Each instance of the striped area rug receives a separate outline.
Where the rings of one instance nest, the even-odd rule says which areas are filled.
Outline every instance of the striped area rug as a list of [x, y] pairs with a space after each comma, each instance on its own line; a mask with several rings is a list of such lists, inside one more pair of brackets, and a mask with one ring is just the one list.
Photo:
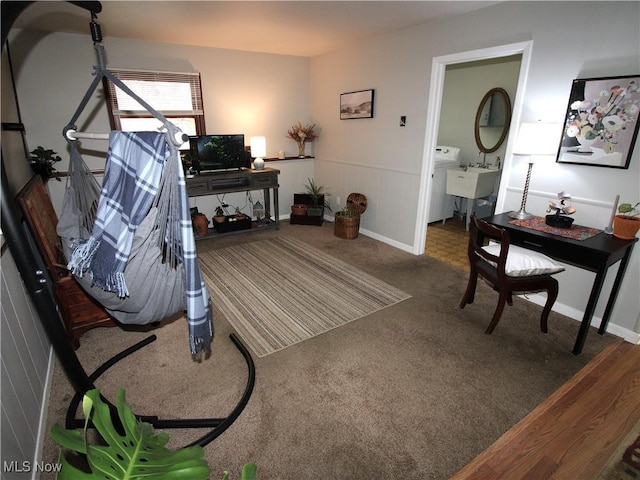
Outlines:
[[313, 337], [406, 299], [409, 295], [317, 249], [291, 238], [276, 238], [206, 252], [198, 255], [205, 281], [215, 304], [255, 354], [262, 357]]

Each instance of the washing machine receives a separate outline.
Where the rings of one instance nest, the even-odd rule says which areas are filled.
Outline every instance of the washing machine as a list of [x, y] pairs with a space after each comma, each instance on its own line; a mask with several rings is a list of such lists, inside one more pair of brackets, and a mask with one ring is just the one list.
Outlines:
[[446, 194], [447, 169], [457, 169], [460, 165], [460, 148], [449, 146], [437, 146], [436, 150], [434, 168], [432, 174], [432, 190], [429, 211], [428, 223], [445, 220], [453, 216], [455, 200], [453, 196]]

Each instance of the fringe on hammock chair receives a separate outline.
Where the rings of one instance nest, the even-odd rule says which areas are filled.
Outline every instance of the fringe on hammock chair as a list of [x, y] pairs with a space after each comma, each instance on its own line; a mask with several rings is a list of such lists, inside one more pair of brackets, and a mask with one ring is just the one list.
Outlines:
[[[202, 278], [197, 259], [184, 177], [178, 150], [180, 130], [146, 103], [103, 67], [101, 52], [97, 44], [99, 62], [98, 73], [72, 120], [62, 132], [70, 147], [69, 173], [58, 229], [69, 268], [84, 289], [122, 324], [147, 324], [159, 321], [186, 309], [191, 353], [197, 360], [210, 354], [213, 335], [213, 320], [209, 294]], [[77, 129], [74, 124], [91, 94], [104, 75], [141, 104], [164, 124], [164, 132], [111, 132], [102, 188], [98, 183], [79, 153], [77, 142], [68, 132]]]

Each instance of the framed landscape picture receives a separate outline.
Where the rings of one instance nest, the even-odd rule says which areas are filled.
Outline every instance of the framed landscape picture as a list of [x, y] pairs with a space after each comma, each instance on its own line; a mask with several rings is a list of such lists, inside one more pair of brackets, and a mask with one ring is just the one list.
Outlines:
[[578, 79], [573, 81], [568, 103], [562, 138], [556, 161], [560, 163], [564, 163], [628, 169], [631, 157], [638, 134], [640, 107], [640, 75], [630, 76]]
[[373, 88], [368, 90], [364, 90], [352, 92], [344, 93], [340, 95], [340, 120], [354, 119], [372, 118], [374, 109], [374, 92]]

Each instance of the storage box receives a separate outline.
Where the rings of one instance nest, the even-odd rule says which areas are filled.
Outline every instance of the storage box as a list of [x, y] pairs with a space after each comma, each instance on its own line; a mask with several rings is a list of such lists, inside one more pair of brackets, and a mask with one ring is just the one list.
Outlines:
[[245, 216], [239, 219], [234, 215], [225, 217], [225, 222], [219, 222], [213, 221], [214, 229], [219, 233], [225, 233], [240, 230], [251, 229], [252, 225], [251, 217]]
[[309, 225], [314, 225], [321, 226], [323, 222], [323, 216], [296, 215], [290, 214], [290, 224]]
[[[323, 218], [324, 208], [321, 215], [297, 215], [291, 214], [290, 219], [290, 224], [310, 225], [314, 225], [321, 226], [323, 223]], [[294, 194], [294, 204], [302, 204], [310, 206], [311, 204], [311, 196], [308, 194]], [[319, 201], [320, 205], [324, 205], [324, 195], [321, 195]]]

